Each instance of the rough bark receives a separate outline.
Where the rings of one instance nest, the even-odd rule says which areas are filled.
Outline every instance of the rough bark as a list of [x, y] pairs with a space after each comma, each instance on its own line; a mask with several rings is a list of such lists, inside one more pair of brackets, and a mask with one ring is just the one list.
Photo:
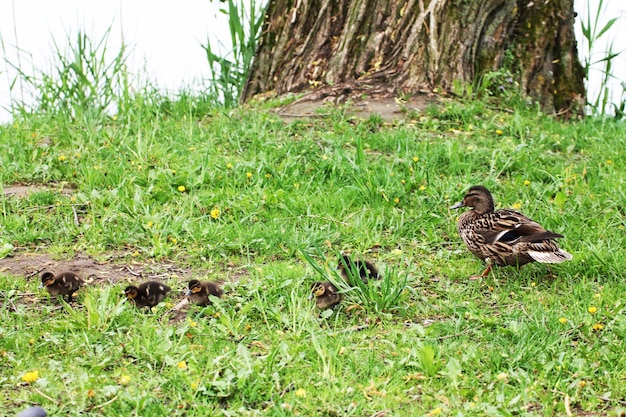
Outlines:
[[279, 96], [288, 92], [344, 90], [363, 90], [405, 95], [436, 91], [451, 91], [455, 82], [472, 83], [480, 75], [503, 67], [506, 63], [511, 71], [517, 74], [524, 94], [539, 101], [546, 111], [581, 114], [584, 94], [583, 71], [578, 59], [573, 27], [574, 21], [573, 0], [403, 0], [270, 0], [258, 49], [242, 97], [244, 101], [262, 93], [272, 92]]

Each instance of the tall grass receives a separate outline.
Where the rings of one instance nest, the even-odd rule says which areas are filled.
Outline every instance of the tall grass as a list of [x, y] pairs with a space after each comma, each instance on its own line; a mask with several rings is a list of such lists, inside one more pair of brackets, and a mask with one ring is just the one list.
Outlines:
[[[257, 41], [263, 21], [265, 5], [263, 0], [259, 2], [255, 0], [225, 0], [225, 6], [219, 11], [228, 16], [231, 49], [220, 42], [216, 45], [209, 40], [202, 46], [205, 50], [211, 74], [211, 92], [222, 98], [225, 107], [232, 107], [236, 106], [243, 90], [245, 81], [248, 74], [255, 54]], [[226, 53], [222, 49], [227, 49]]]
[[587, 92], [587, 103], [593, 113], [605, 115], [611, 112], [617, 118], [624, 118], [625, 96], [626, 86], [622, 81], [620, 85], [622, 90], [618, 98], [609, 85], [611, 81], [622, 79], [613, 73], [615, 59], [624, 51], [615, 51], [614, 40], [607, 40], [606, 49], [598, 52], [598, 46], [611, 34], [610, 30], [621, 17], [612, 17], [602, 25], [600, 20], [606, 11], [604, 0], [599, 0], [596, 9], [592, 9], [591, 2], [587, 0], [586, 5], [586, 19], [580, 21], [583, 37], [583, 67], [588, 89], [592, 70], [599, 71], [601, 74], [599, 91], [595, 97], [591, 97], [589, 90]]
[[54, 57], [49, 70], [34, 69], [29, 74], [22, 66], [9, 63], [18, 73], [11, 86], [24, 84], [34, 95], [33, 104], [22, 101], [15, 101], [13, 110], [21, 114], [39, 112], [39, 113], [64, 115], [75, 120], [84, 117], [99, 117], [119, 111], [124, 111], [130, 101], [130, 82], [126, 64], [128, 56], [126, 45], [122, 44], [118, 51], [110, 51], [108, 44], [111, 27], [109, 27], [101, 38], [95, 41], [80, 29], [72, 40], [69, 34], [66, 39], [67, 43], [64, 47], [54, 40]]

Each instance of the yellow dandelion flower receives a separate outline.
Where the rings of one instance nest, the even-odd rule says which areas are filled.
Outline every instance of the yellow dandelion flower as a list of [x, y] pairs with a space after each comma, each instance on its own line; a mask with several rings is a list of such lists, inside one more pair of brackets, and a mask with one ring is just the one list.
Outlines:
[[226, 165], [227, 169], [232, 169], [233, 167], [234, 166], [230, 163], [227, 163]]
[[190, 387], [194, 390], [196, 390], [198, 388], [198, 384], [194, 382], [192, 382], [191, 384], [190, 382]]
[[593, 306], [592, 306], [588, 308], [588, 312], [591, 314], [595, 314], [597, 311], [597, 307]]
[[294, 188], [298, 189], [299, 187], [299, 183], [294, 183], [293, 186]]
[[429, 416], [433, 416], [441, 414], [443, 411], [444, 410], [440, 407], [438, 407], [434, 409], [427, 414]]
[[171, 172], [171, 174], [175, 175], [176, 174], [176, 170], [172, 169], [170, 170]]
[[90, 398], [95, 396], [95, 391], [93, 389], [89, 389], [87, 393], [87, 396], [90, 397]]
[[30, 338], [28, 343], [31, 345], [34, 345], [35, 341], [34, 338]]
[[296, 390], [295, 393], [296, 396], [302, 398], [306, 398], [306, 390], [302, 388], [300, 388]]
[[581, 388], [586, 386], [587, 385], [587, 381], [583, 380], [582, 379], [579, 383], [579, 385]]
[[187, 367], [186, 361], [181, 361], [177, 363], [177, 367], [180, 369], [186, 369]]
[[134, 251], [132, 254], [133, 257], [135, 257], [139, 256], [139, 252], [138, 251]]
[[247, 172], [246, 175], [247, 178], [250, 178], [254, 175], [250, 172]]
[[189, 324], [190, 327], [195, 327], [199, 324], [195, 321], [191, 321]]
[[74, 195], [73, 194], [70, 198], [70, 202], [75, 203], [77, 200], [76, 196]]
[[520, 209], [522, 205], [521, 203], [517, 202], [512, 205], [512, 208], [516, 210]]
[[412, 158], [413, 162], [418, 162], [419, 160], [419, 158], [415, 156]]
[[265, 178], [269, 178], [268, 179], [272, 177], [273, 176], [269, 173], [266, 173], [265, 176]]
[[74, 156], [76, 158], [80, 158], [81, 154], [80, 156], [80, 153], [75, 153]]
[[613, 163], [612, 160], [610, 160], [610, 159], [606, 161], [606, 164], [611, 165]]
[[495, 133], [498, 135], [502, 135], [503, 133], [503, 131], [499, 129], [496, 129]]
[[599, 331], [603, 329], [604, 327], [604, 325], [600, 323], [595, 323], [592, 327], [593, 330], [595, 331]]
[[152, 228], [154, 224], [154, 222], [150, 221], [147, 223], [147, 227], [150, 228]]
[[420, 191], [424, 191], [426, 188], [427, 187], [423, 185], [422, 184], [419, 188]]
[[563, 317], [562, 317], [558, 319], [559, 323], [564, 324], [568, 323], [567, 322], [567, 319]]
[[402, 184], [406, 184], [406, 182], [403, 178], [401, 181]]
[[58, 158], [59, 161], [64, 161], [68, 158], [64, 155], [60, 155]]
[[400, 201], [400, 199], [396, 197], [395, 199], [394, 197], [394, 203], [398, 204]]
[[531, 284], [531, 287], [536, 287], [537, 284], [535, 282], [531, 282], [530, 286]]
[[185, 186], [181, 185], [182, 186], [178, 186], [178, 191], [182, 193], [186, 191], [186, 190]]
[[22, 374], [21, 380], [30, 384], [36, 382], [39, 378], [39, 374], [37, 370], [33, 371], [27, 372], [23, 375]]
[[210, 214], [211, 218], [216, 219], [219, 217], [220, 213], [220, 212], [219, 208], [215, 207], [215, 208], [211, 210]]
[[172, 237], [170, 237], [170, 241], [175, 244], [177, 243], [177, 239]]
[[527, 186], [531, 184], [532, 183], [528, 180], [525, 180], [524, 183], [525, 186]]
[[124, 385], [124, 386], [129, 384], [131, 380], [131, 378], [129, 375], [125, 374], [119, 378], [118, 382], [120, 385]]

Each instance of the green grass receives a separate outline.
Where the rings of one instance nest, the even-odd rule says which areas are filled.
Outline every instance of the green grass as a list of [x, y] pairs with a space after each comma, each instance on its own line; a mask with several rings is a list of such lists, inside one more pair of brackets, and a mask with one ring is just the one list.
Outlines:
[[[0, 245], [4, 252], [52, 252], [59, 260], [80, 252], [103, 258], [112, 253], [129, 254], [124, 262], [174, 262], [225, 282], [226, 296], [212, 307], [191, 309], [183, 321], [170, 322], [165, 305], [145, 314], [120, 302], [124, 285], [92, 285], [81, 291], [77, 307], [53, 301], [38, 289], [37, 277], [25, 279], [0, 271], [0, 362], [0, 415], [11, 415], [31, 402], [43, 405], [54, 415], [152, 416], [367, 415], [390, 409], [390, 415], [515, 416], [585, 415], [618, 415], [626, 409], [625, 309], [624, 256], [625, 249], [626, 131], [622, 124], [598, 118], [564, 124], [528, 108], [499, 113], [479, 101], [434, 108], [403, 122], [386, 124], [377, 118], [355, 122], [339, 111], [326, 119], [284, 123], [265, 110], [243, 109], [228, 112], [208, 106], [204, 100], [185, 96], [178, 100], [145, 99], [116, 118], [71, 119], [46, 114], [25, 116], [0, 128], [0, 183], [5, 187], [17, 183], [53, 185], [50, 191], [0, 199]], [[566, 236], [561, 245], [575, 256], [572, 262], [551, 267], [497, 268], [486, 280], [467, 280], [483, 267], [463, 246], [455, 228], [457, 212], [448, 210], [474, 183], [489, 186], [501, 208], [520, 204], [520, 210], [549, 228]], [[370, 293], [353, 291], [336, 310], [319, 314], [308, 296], [311, 283], [321, 276], [302, 254], [333, 268], [342, 249], [373, 259], [394, 280]], [[169, 279], [174, 291], [170, 301], [175, 303], [187, 282]], [[40, 379], [28, 385], [20, 379], [28, 371], [38, 371]], [[39, 303], [24, 302], [23, 292], [42, 296]], [[248, 272], [233, 281], [232, 267]], [[62, 185], [74, 189], [69, 197], [57, 191]]]

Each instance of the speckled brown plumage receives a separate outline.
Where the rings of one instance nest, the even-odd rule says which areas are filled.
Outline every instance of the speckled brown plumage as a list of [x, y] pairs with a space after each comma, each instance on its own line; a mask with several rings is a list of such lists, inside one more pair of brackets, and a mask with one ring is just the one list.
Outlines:
[[44, 287], [51, 296], [56, 296], [63, 295], [67, 296], [67, 301], [71, 302], [74, 293], [79, 290], [79, 289], [84, 282], [78, 275], [73, 272], [69, 271], [62, 272], [56, 275], [49, 271], [42, 272], [41, 281], [41, 286]]
[[195, 279], [190, 281], [189, 280], [188, 288], [187, 297], [191, 303], [194, 303], [200, 306], [212, 305], [212, 303], [209, 297], [210, 295], [220, 298], [224, 292], [216, 283], [208, 281], [201, 282], [201, 281]]
[[491, 268], [491, 264], [502, 266], [508, 265], [519, 266], [535, 261], [543, 263], [558, 263], [573, 259], [572, 255], [560, 248], [554, 239], [563, 238], [563, 235], [544, 229], [541, 225], [516, 211], [507, 209], [495, 210], [493, 198], [488, 189], [482, 186], [472, 186], [461, 201], [450, 208], [454, 209], [465, 207], [470, 207], [474, 209], [467, 211], [460, 216], [457, 223], [457, 228], [462, 239], [472, 254], [489, 264], [482, 276], [487, 276]]
[[311, 289], [311, 294], [310, 298], [315, 297], [316, 299], [316, 307], [322, 310], [330, 308], [340, 303], [342, 297], [335, 286], [329, 281], [323, 282], [316, 282], [312, 284]]
[[148, 307], [154, 307], [164, 299], [171, 289], [170, 287], [158, 281], [147, 281], [138, 286], [139, 287], [133, 285], [129, 286], [125, 289], [125, 295], [129, 301], [139, 308]]

